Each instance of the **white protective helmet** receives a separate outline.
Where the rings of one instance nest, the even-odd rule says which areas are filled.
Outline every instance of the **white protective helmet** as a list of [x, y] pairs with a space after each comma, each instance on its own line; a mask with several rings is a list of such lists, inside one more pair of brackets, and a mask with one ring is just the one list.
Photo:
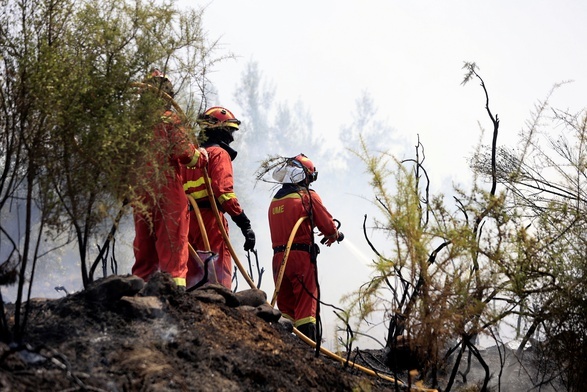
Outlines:
[[296, 155], [296, 157], [287, 159], [285, 163], [274, 170], [272, 175], [274, 180], [278, 181], [280, 183], [288, 183], [297, 184], [307, 179], [308, 184], [316, 180], [317, 178], [317, 170], [311, 161], [303, 154]]

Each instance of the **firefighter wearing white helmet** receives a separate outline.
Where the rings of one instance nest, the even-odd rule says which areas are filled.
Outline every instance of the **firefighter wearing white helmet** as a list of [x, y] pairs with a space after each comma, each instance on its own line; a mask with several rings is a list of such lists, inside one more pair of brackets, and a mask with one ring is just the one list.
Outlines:
[[[244, 246], [245, 251], [255, 250], [255, 235], [250, 222], [239, 202], [234, 190], [233, 170], [232, 161], [236, 158], [237, 152], [229, 146], [234, 140], [233, 133], [239, 130], [240, 122], [227, 108], [216, 106], [208, 109], [198, 117], [197, 121], [201, 130], [198, 137], [202, 146], [208, 152], [208, 172], [215, 201], [221, 213], [222, 225], [228, 234], [229, 230], [224, 213], [228, 214], [240, 229], [245, 239]], [[205, 184], [203, 170], [197, 170], [184, 169], [182, 173], [184, 180], [184, 190], [196, 200], [202, 216], [210, 245], [212, 251], [219, 255], [215, 265], [218, 282], [230, 289], [232, 284], [232, 260], [229, 248], [225, 242], [210, 204], [207, 190]], [[203, 238], [193, 210], [190, 217], [190, 224], [189, 241], [195, 249], [204, 249]], [[199, 282], [191, 282], [191, 277], [203, 275], [198, 264], [189, 262], [188, 286]]]
[[321, 242], [328, 246], [343, 239], [343, 234], [338, 231], [336, 224], [317, 193], [308, 186], [317, 179], [318, 173], [312, 161], [302, 153], [294, 157], [286, 159], [284, 163], [276, 168], [272, 174], [273, 178], [283, 185], [274, 196], [269, 206], [268, 217], [274, 254], [272, 263], [274, 279], [276, 281], [284, 256], [285, 248], [296, 223], [302, 217], [308, 216], [302, 223], [295, 234], [277, 297], [277, 305], [283, 316], [291, 320], [297, 329], [316, 342], [316, 320], [318, 291], [316, 275], [316, 258], [319, 251], [313, 237], [313, 229], [317, 228], [324, 237]]

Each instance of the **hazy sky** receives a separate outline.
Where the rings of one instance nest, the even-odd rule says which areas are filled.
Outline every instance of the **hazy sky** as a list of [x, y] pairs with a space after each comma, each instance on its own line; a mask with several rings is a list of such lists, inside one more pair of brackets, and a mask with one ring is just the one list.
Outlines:
[[[284, 1], [274, 0], [215, 0], [209, 1], [177, 0], [179, 7], [206, 7], [203, 18], [209, 41], [220, 40], [218, 54], [233, 52], [237, 58], [216, 65], [210, 77], [218, 92], [220, 104], [232, 110], [246, 128], [247, 123], [234, 99], [234, 89], [239, 84], [246, 66], [252, 61], [256, 62], [265, 79], [275, 85], [277, 101], [293, 104], [299, 99], [310, 112], [314, 130], [336, 144], [340, 130], [352, 121], [356, 101], [365, 91], [371, 95], [383, 121], [394, 130], [390, 141], [402, 139], [409, 145], [415, 145], [417, 134], [426, 149], [426, 168], [431, 179], [431, 192], [436, 193], [469, 179], [467, 162], [481, 135], [479, 123], [489, 131], [482, 142], [489, 144], [491, 125], [484, 108], [485, 98], [477, 80], [462, 87], [464, 62], [476, 62], [490, 94], [490, 109], [501, 118], [499, 143], [512, 146], [538, 100], [544, 99], [556, 82], [571, 81], [556, 92], [551, 101], [552, 106], [576, 113], [587, 106], [587, 1], [583, 0], [313, 0]], [[315, 162], [321, 175], [314, 186], [333, 215], [341, 220], [346, 239], [328, 249], [323, 247], [318, 261], [322, 301], [341, 307], [341, 296], [355, 290], [369, 279], [371, 270], [368, 266], [373, 256], [362, 235], [362, 219], [372, 206], [342, 185], [332, 186], [326, 181], [335, 169], [326, 162]], [[50, 256], [54, 262], [40, 263], [37, 268], [33, 296], [59, 297], [65, 294], [54, 287], [63, 285], [71, 292], [82, 289], [77, 249], [59, 249]], [[256, 233], [260, 264], [266, 269], [262, 287], [270, 299], [274, 288], [271, 275], [271, 249], [265, 205], [269, 205], [271, 192], [264, 189], [254, 195], [262, 207], [254, 209], [244, 204]], [[120, 274], [130, 273], [134, 232], [130, 213], [118, 234], [116, 253]], [[335, 316], [330, 308], [322, 307], [326, 348], [333, 348]], [[242, 234], [231, 224], [231, 242], [245, 264]], [[240, 151], [236, 164], [264, 159], [257, 151]], [[4, 301], [14, 301], [16, 285], [2, 290]], [[379, 327], [373, 334], [383, 343], [386, 332]], [[361, 175], [363, 169], [351, 168], [348, 175]], [[249, 288], [240, 276], [238, 290]], [[369, 346], [369, 341], [361, 342], [361, 347]], [[384, 250], [386, 243], [377, 243]]]
[[[248, 62], [256, 61], [264, 77], [276, 86], [276, 100], [292, 103], [299, 100], [310, 110], [315, 130], [335, 141], [341, 128], [352, 120], [356, 101], [364, 91], [372, 95], [382, 120], [393, 128], [394, 135], [415, 144], [417, 134], [426, 148], [427, 168], [432, 180], [432, 191], [468, 180], [467, 160], [480, 138], [479, 123], [490, 131], [491, 125], [484, 108], [485, 98], [477, 80], [462, 87], [464, 61], [476, 63], [490, 93], [490, 108], [501, 119], [499, 144], [515, 145], [517, 136], [538, 100], [545, 98], [555, 83], [574, 80], [557, 91], [552, 100], [553, 106], [575, 112], [586, 106], [587, 78], [587, 22], [587, 2], [580, 0], [543, 1], [539, 0], [458, 1], [330, 0], [284, 2], [273, 0], [214, 0], [208, 3], [180, 0], [180, 7], [197, 7], [208, 4], [204, 14], [204, 24], [209, 40], [220, 40], [220, 51], [233, 52], [238, 58], [217, 65], [211, 78], [218, 91], [221, 105], [228, 107], [246, 124], [234, 99], [234, 91]], [[315, 187], [335, 217], [342, 215], [343, 230], [347, 236], [344, 242], [322, 251], [319, 261], [323, 301], [340, 306], [340, 297], [367, 281], [370, 271], [366, 266], [371, 256], [359, 230], [366, 207], [355, 195], [325, 187], [320, 178]], [[271, 298], [273, 288], [270, 269], [271, 248], [267, 245], [267, 215], [263, 212], [258, 216], [250, 216], [257, 235], [260, 259], [266, 270], [263, 287]], [[132, 261], [131, 245], [134, 232], [128, 230], [118, 244], [119, 260]], [[53, 287], [61, 282], [40, 282], [35, 290], [60, 296]], [[333, 339], [330, 324], [335, 320], [329, 310], [324, 310], [327, 339]], [[239, 160], [263, 160], [252, 151], [239, 151]], [[327, 162], [315, 162], [323, 179], [330, 175]], [[243, 240], [239, 232], [232, 231], [233, 246], [240, 251]], [[269, 203], [270, 193], [266, 192], [259, 200]], [[74, 269], [70, 275], [79, 282], [79, 270]], [[241, 278], [239, 289], [247, 288]], [[490, 143], [489, 135], [482, 141]]]
[[[466, 180], [466, 160], [481, 137], [479, 123], [490, 132], [491, 124], [484, 109], [485, 98], [477, 80], [462, 87], [464, 61], [475, 62], [490, 94], [490, 109], [500, 117], [500, 144], [515, 145], [517, 136], [538, 100], [544, 99], [555, 83], [574, 80], [557, 91], [552, 100], [553, 106], [575, 112], [584, 108], [587, 88], [587, 54], [584, 47], [587, 37], [587, 2], [580, 0], [570, 1], [510, 0], [488, 1], [400, 1], [390, 0], [336, 1], [330, 0], [283, 2], [272, 0], [212, 0], [204, 12], [204, 26], [211, 40], [220, 38], [221, 50], [233, 52], [238, 58], [216, 66], [212, 79], [218, 90], [221, 104], [231, 109], [244, 123], [233, 95], [247, 63], [256, 61], [264, 77], [275, 85], [278, 100], [292, 103], [299, 100], [311, 111], [315, 132], [336, 136], [343, 125], [351, 121], [356, 99], [365, 91], [371, 94], [383, 120], [413, 145], [418, 134], [426, 149], [428, 170], [436, 187]], [[354, 281], [358, 285], [367, 272], [340, 254], [334, 257], [323, 253], [321, 269], [325, 275], [322, 287], [325, 300], [335, 304]], [[334, 270], [343, 276], [344, 286], [328, 277]], [[350, 237], [343, 249], [348, 252], [355, 244]], [[483, 142], [490, 143], [489, 133]], [[180, 5], [193, 3], [181, 0]]]
[[584, 43], [587, 39], [587, 3], [583, 1], [469, 1], [333, 1], [329, 0], [284, 2], [265, 0], [212, 0], [205, 11], [204, 24], [211, 38], [220, 38], [222, 49], [235, 53], [239, 59], [219, 65], [213, 79], [224, 105], [234, 108], [233, 91], [247, 62], [256, 61], [264, 75], [276, 85], [278, 98], [292, 102], [299, 99], [312, 111], [315, 130], [326, 134], [337, 133], [341, 126], [350, 120], [355, 101], [364, 90], [373, 96], [382, 118], [412, 141], [417, 133], [428, 150], [429, 162], [438, 162], [449, 175], [456, 164], [460, 165], [479, 138], [478, 120], [490, 130], [484, 107], [483, 93], [477, 82], [462, 86], [464, 61], [476, 62], [489, 90], [492, 111], [501, 118], [500, 141], [514, 140], [537, 100], [545, 97], [555, 82], [575, 80], [558, 92], [554, 99], [562, 106], [577, 109], [586, 105], [582, 95], [587, 89], [587, 56]]

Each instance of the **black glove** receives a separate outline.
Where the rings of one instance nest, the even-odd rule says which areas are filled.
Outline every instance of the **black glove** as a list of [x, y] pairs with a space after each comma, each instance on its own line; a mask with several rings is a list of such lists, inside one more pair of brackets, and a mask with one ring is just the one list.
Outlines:
[[250, 221], [243, 211], [240, 215], [232, 217], [232, 219], [236, 225], [240, 228], [242, 233], [245, 238], [244, 251], [250, 251], [254, 250], [256, 240], [255, 238], [255, 234], [251, 227]]

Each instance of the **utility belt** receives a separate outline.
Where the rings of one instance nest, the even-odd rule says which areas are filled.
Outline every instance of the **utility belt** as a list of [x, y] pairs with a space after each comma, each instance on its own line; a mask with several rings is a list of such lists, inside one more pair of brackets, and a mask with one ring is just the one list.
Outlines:
[[[316, 263], [317, 256], [320, 252], [320, 248], [316, 243], [312, 244], [293, 243], [290, 248], [290, 250], [296, 250], [308, 252], [310, 255], [310, 259], [312, 263]], [[281, 252], [285, 252], [287, 245], [281, 245], [283, 246], [273, 247], [274, 255]]]
[[[295, 250], [304, 251], [310, 253], [311, 251], [311, 244], [293, 243], [290, 248], [290, 250]], [[282, 246], [275, 247], [273, 248], [274, 254], [280, 253], [285, 251], [287, 246], [286, 245], [282, 245]]]

